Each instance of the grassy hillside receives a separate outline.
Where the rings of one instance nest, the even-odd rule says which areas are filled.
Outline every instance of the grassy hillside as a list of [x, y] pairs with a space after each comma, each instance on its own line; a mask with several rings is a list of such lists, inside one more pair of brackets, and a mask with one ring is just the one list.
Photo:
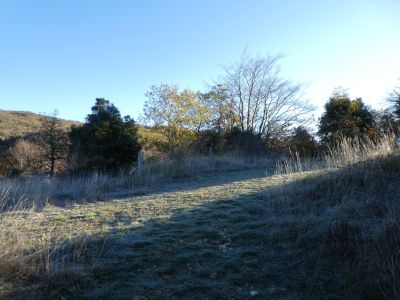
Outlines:
[[[399, 196], [400, 153], [385, 154], [361, 157], [357, 151], [351, 152], [352, 158], [327, 168], [285, 174], [251, 168], [204, 174], [195, 181], [180, 181], [151, 189], [144, 195], [64, 207], [49, 205], [41, 212], [16, 210], [0, 215], [1, 228], [0, 237], [0, 298], [97, 299], [376, 299], [399, 299], [400, 254]], [[335, 156], [336, 163], [344, 156]]]
[[[10, 137], [19, 136], [23, 136], [29, 133], [37, 132], [41, 129], [40, 115], [31, 112], [17, 111], [10, 111], [0, 110], [0, 139], [5, 139]], [[70, 121], [61, 119], [63, 128], [69, 129], [71, 125], [80, 123], [77, 121]]]
[[[34, 133], [40, 131], [41, 127], [40, 115], [35, 113], [24, 111], [12, 111], [0, 110], [0, 141], [12, 137], [20, 137], [30, 133]], [[150, 150], [156, 153], [158, 148], [162, 149], [166, 147], [166, 138], [158, 132], [148, 128], [143, 127], [139, 127], [139, 141], [146, 150]], [[78, 125], [82, 122], [60, 119], [64, 129], [67, 130], [73, 125]]]

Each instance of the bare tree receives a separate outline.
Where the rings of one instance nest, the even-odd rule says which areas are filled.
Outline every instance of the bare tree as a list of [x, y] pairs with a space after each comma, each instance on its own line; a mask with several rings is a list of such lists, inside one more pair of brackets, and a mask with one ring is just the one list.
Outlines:
[[237, 125], [243, 132], [245, 131], [260, 135], [267, 139], [296, 125], [297, 126], [303, 124], [310, 119], [310, 112], [314, 110], [313, 106], [301, 99], [303, 92], [303, 86], [281, 78], [279, 74], [280, 70], [278, 62], [281, 57], [277, 56], [257, 57], [251, 58], [244, 52], [239, 63], [233, 64], [225, 68], [225, 73], [219, 82], [225, 87], [226, 91], [227, 99], [234, 108], [237, 119]]
[[65, 159], [68, 145], [68, 136], [66, 131], [62, 129], [62, 125], [61, 121], [57, 117], [59, 113], [56, 109], [51, 115], [42, 114], [41, 121], [42, 125], [41, 131], [36, 139], [36, 143], [42, 151], [41, 160], [43, 168], [44, 169], [48, 170], [50, 177], [53, 177], [55, 173], [57, 165], [63, 160]]
[[10, 148], [9, 152], [16, 162], [18, 171], [23, 175], [30, 175], [41, 172], [41, 167], [40, 158], [42, 154], [41, 150], [39, 146], [25, 139], [18, 139], [13, 147]]

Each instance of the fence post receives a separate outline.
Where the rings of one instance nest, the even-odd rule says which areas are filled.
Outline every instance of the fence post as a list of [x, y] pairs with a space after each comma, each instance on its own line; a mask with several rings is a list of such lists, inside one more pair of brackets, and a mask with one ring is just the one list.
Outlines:
[[136, 173], [140, 175], [142, 173], [143, 169], [143, 163], [144, 165], [143, 158], [143, 154], [141, 148], [138, 153], [137, 160], [137, 162]]

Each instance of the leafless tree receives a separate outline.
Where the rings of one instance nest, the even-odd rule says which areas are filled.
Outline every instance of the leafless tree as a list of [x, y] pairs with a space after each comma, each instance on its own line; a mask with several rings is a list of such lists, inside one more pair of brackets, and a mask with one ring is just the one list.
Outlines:
[[225, 87], [227, 94], [227, 100], [234, 109], [237, 116], [237, 125], [241, 130], [260, 135], [267, 139], [295, 125], [298, 126], [306, 122], [311, 118], [310, 113], [315, 109], [308, 102], [301, 99], [303, 95], [303, 86], [289, 80], [285, 80], [280, 77], [280, 68], [278, 63], [281, 57], [279, 56], [269, 56], [265, 57], [259, 56], [253, 58], [244, 53], [238, 63], [225, 67], [225, 73], [219, 81]]
[[40, 173], [41, 169], [40, 157], [42, 156], [41, 150], [36, 144], [29, 141], [25, 139], [18, 139], [14, 145], [14, 146], [10, 148], [9, 152], [16, 162], [18, 166], [15, 166], [19, 171], [22, 175], [31, 175], [36, 173]]
[[56, 109], [51, 115], [42, 114], [41, 122], [42, 127], [40, 132], [36, 140], [36, 144], [38, 145], [41, 150], [42, 155], [41, 159], [43, 168], [47, 170], [51, 178], [55, 173], [57, 165], [59, 165], [65, 159], [68, 145], [68, 136], [66, 131], [62, 129], [62, 125], [61, 121], [57, 118], [58, 112]]

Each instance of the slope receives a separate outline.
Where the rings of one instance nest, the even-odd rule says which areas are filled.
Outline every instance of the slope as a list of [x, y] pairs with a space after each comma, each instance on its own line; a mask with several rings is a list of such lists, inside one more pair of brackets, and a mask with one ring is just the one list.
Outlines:
[[[12, 111], [0, 110], [0, 140], [18, 136], [23, 136], [30, 133], [34, 133], [40, 131], [41, 127], [40, 115], [31, 112], [19, 111]], [[60, 119], [62, 124], [62, 127], [67, 130], [73, 125], [78, 125], [81, 123], [77, 121], [72, 121]]]
[[[39, 249], [38, 243], [50, 240], [53, 246], [37, 258], [31, 257], [28, 271], [21, 267], [18, 281], [9, 274], [9, 278], [3, 274], [3, 295], [18, 297], [29, 295], [47, 298], [72, 298], [95, 299], [102, 298], [125, 299], [214, 299], [218, 298], [241, 299], [252, 297], [263, 299], [311, 299], [344, 299], [399, 298], [400, 250], [399, 204], [400, 188], [397, 181], [400, 170], [400, 154], [393, 154], [335, 170], [325, 170], [267, 177], [260, 172], [249, 178], [251, 170], [217, 174], [211, 178], [209, 187], [197, 183], [175, 184], [166, 190], [138, 197], [62, 208], [50, 207], [40, 213], [26, 212], [19, 218], [15, 215], [2, 217], [3, 228], [13, 228], [1, 234], [3, 238], [18, 240], [21, 232], [29, 232], [30, 243], [25, 242], [25, 253]], [[16, 270], [16, 260], [11, 263], [10, 269]], [[33, 272], [33, 265], [39, 272]]]

